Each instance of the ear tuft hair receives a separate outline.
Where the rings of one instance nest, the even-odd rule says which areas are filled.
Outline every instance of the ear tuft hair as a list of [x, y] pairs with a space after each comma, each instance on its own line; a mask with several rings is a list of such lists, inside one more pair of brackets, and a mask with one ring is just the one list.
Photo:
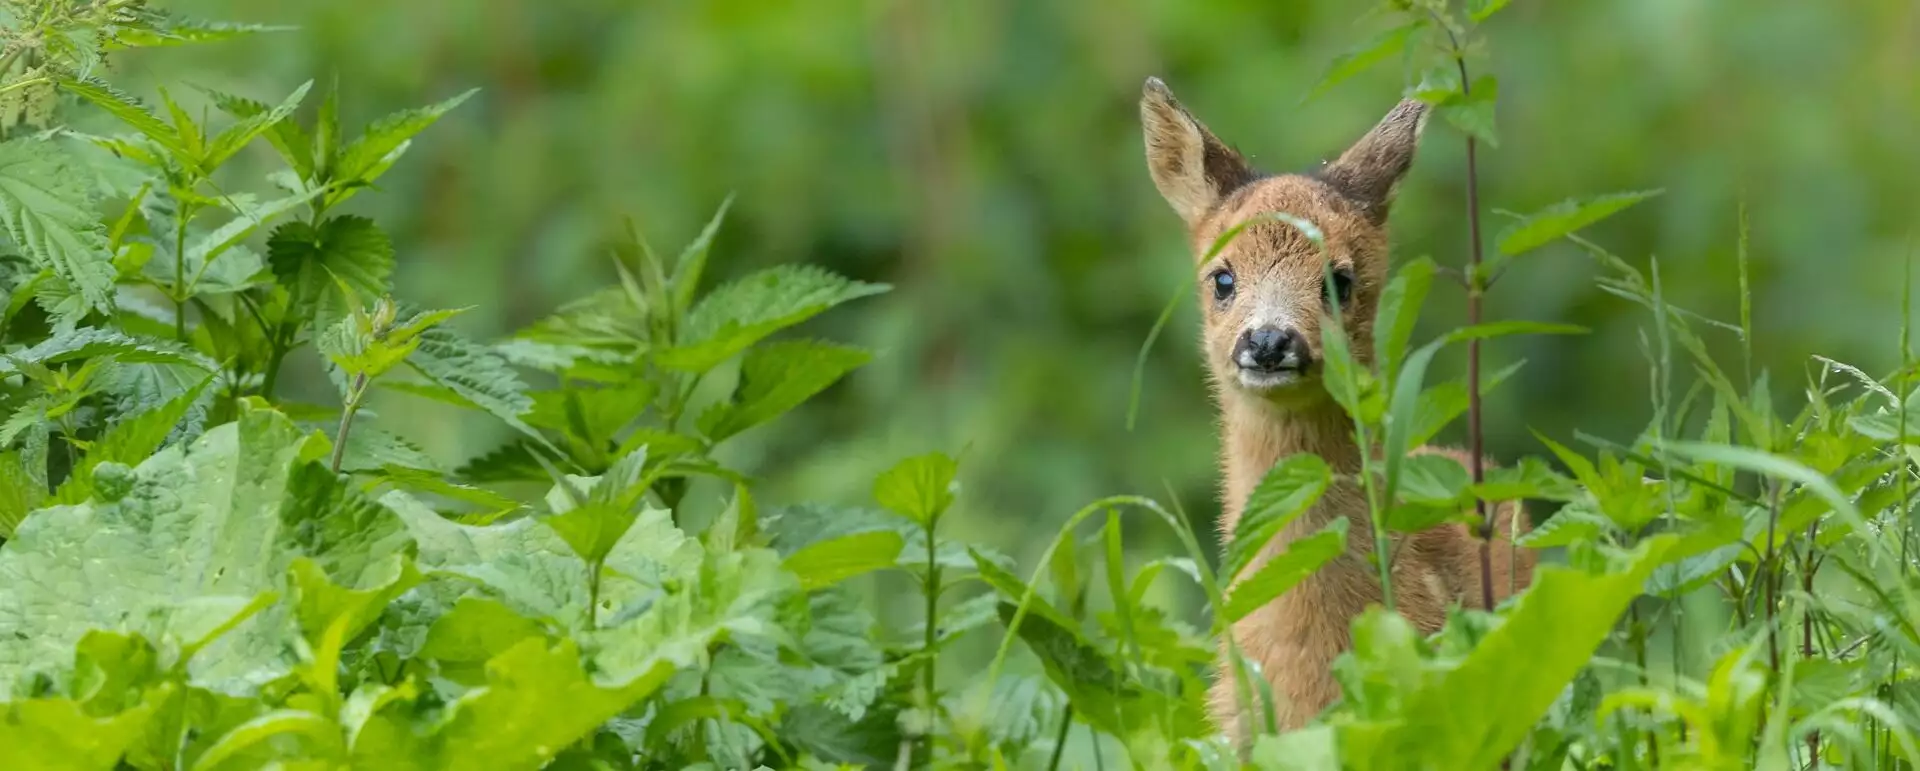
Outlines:
[[1429, 105], [1409, 98], [1400, 102], [1374, 127], [1336, 160], [1324, 167], [1318, 175], [1355, 203], [1376, 223], [1385, 221], [1399, 183], [1411, 166], [1420, 137], [1430, 113]]
[[1161, 80], [1151, 77], [1144, 82], [1140, 108], [1148, 168], [1158, 190], [1177, 213], [1190, 224], [1195, 223], [1227, 194], [1258, 176], [1240, 155], [1222, 142], [1181, 105]]

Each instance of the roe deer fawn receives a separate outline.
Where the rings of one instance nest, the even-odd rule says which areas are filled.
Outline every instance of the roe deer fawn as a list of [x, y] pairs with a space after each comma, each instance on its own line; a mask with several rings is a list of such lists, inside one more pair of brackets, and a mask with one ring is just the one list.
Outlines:
[[[1374, 548], [1367, 501], [1354, 480], [1363, 467], [1351, 420], [1321, 384], [1321, 325], [1337, 299], [1350, 350], [1362, 366], [1371, 363], [1373, 311], [1388, 270], [1387, 213], [1397, 185], [1409, 168], [1429, 110], [1420, 101], [1402, 101], [1340, 157], [1309, 174], [1263, 175], [1182, 107], [1159, 79], [1147, 79], [1140, 107], [1148, 169], [1158, 190], [1186, 224], [1196, 258], [1204, 320], [1203, 350], [1220, 413], [1223, 484], [1222, 532], [1230, 537], [1251, 491], [1275, 463], [1294, 453], [1316, 453], [1334, 470], [1337, 479], [1313, 508], [1289, 524], [1241, 575], [1250, 575], [1292, 541], [1317, 531], [1340, 516], [1352, 520], [1346, 552], [1273, 602], [1234, 624], [1230, 634], [1272, 687], [1280, 729], [1298, 728], [1320, 713], [1340, 694], [1329, 667], [1350, 644], [1350, 621], [1382, 596], [1377, 570], [1368, 563]], [[1398, 611], [1426, 634], [1439, 630], [1451, 602], [1481, 606], [1481, 542], [1468, 525], [1450, 524], [1394, 539], [1391, 575]], [[1241, 746], [1254, 727], [1251, 716], [1238, 714], [1232, 669], [1222, 640], [1222, 662], [1208, 702], [1212, 719]], [[1491, 549], [1493, 584], [1499, 599], [1531, 581], [1533, 556], [1502, 543]], [[1332, 266], [1329, 283], [1321, 249], [1288, 224], [1266, 219], [1248, 227], [1209, 260], [1206, 253], [1218, 237], [1236, 225], [1277, 211], [1317, 225]], [[1516, 519], [1526, 525], [1517, 502], [1494, 505], [1494, 537], [1505, 540]], [[1423, 446], [1414, 453], [1443, 453], [1465, 462], [1465, 452]]]

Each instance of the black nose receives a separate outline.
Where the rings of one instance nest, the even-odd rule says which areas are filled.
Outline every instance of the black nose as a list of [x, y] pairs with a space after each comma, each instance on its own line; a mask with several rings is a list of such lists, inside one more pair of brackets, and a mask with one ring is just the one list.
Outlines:
[[1266, 326], [1244, 332], [1238, 340], [1234, 353], [1234, 361], [1243, 369], [1260, 372], [1275, 372], [1288, 369], [1301, 369], [1306, 366], [1308, 354], [1304, 338], [1296, 330]]

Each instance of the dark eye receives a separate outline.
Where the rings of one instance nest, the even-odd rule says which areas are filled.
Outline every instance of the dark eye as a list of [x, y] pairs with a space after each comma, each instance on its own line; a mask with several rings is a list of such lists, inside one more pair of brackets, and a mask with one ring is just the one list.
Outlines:
[[1224, 301], [1232, 296], [1235, 290], [1235, 278], [1230, 269], [1222, 268], [1211, 275], [1213, 290], [1216, 300]]
[[1351, 301], [1352, 294], [1353, 278], [1351, 270], [1346, 268], [1337, 268], [1332, 272], [1331, 283], [1328, 288], [1329, 303], [1336, 302], [1343, 307]]

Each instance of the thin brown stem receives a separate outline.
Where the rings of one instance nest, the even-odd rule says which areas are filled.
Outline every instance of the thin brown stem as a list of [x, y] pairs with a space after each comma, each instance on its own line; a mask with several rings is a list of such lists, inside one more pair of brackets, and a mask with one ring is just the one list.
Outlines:
[[[1469, 133], [1466, 138], [1467, 199], [1470, 245], [1466, 274], [1468, 279], [1467, 313], [1469, 327], [1481, 324], [1484, 287], [1480, 274], [1482, 243], [1477, 166], [1477, 140]], [[1481, 392], [1481, 340], [1475, 338], [1468, 341], [1468, 396], [1469, 462], [1473, 483], [1477, 486], [1485, 482], [1483, 403]], [[1480, 521], [1480, 565], [1483, 606], [1490, 611], [1494, 605], [1491, 545], [1494, 528], [1493, 517], [1486, 500], [1476, 497], [1475, 505]], [[1464, 57], [1456, 53], [1454, 60], [1460, 74], [1462, 98], [1471, 95], [1468, 74]]]

